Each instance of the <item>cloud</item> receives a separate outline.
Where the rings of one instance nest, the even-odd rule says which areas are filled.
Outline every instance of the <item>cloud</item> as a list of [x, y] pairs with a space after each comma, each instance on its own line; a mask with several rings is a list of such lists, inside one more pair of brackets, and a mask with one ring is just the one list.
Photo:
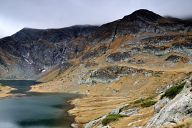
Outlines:
[[192, 1], [190, 0], [160, 0], [162, 1], [156, 0], [0, 0], [0, 35], [6, 36], [14, 33], [20, 29], [24, 27], [41, 28], [57, 28], [69, 26], [77, 24], [101, 24], [115, 20], [120, 18], [131, 13], [136, 10], [143, 8], [151, 10], [162, 15], [169, 15], [182, 18], [187, 17], [192, 15], [191, 9]]
[[25, 26], [24, 25], [24, 24], [21, 23], [23, 22], [18, 22], [15, 20], [10, 19], [0, 16], [0, 38], [14, 33], [18, 31]]

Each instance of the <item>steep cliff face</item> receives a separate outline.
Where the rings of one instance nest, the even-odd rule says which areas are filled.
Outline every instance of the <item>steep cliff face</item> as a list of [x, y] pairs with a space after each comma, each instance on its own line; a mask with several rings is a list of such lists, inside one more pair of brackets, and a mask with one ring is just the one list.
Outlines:
[[[111, 47], [111, 42], [115, 41], [118, 37], [123, 36], [131, 35], [132, 36], [138, 36], [143, 33], [147, 33], [160, 34], [172, 32], [191, 32], [191, 26], [182, 22], [178, 22], [175, 20], [169, 18], [165, 18], [159, 15], [147, 10], [142, 9], [137, 11], [136, 11], [131, 14], [113, 22], [109, 23], [99, 26], [74, 26], [65, 28], [57, 29], [49, 29], [45, 30], [37, 29], [25, 28], [13, 35], [2, 39], [0, 39], [0, 47], [1, 53], [6, 53], [7, 57], [3, 54], [0, 55], [0, 61], [1, 69], [0, 78], [16, 79], [18, 78], [22, 79], [26, 79], [30, 78], [37, 79], [33, 76], [37, 76], [36, 77], [46, 71], [48, 71], [57, 66], [62, 69], [66, 69], [69, 65], [69, 61], [75, 58], [82, 57], [82, 61], [86, 60], [87, 58], [91, 58], [100, 56], [106, 53]], [[148, 46], [151, 52], [153, 50], [161, 52], [161, 49], [150, 47], [146, 43], [146, 51]], [[74, 65], [71, 62], [70, 65]], [[99, 46], [101, 48], [96, 48]]]

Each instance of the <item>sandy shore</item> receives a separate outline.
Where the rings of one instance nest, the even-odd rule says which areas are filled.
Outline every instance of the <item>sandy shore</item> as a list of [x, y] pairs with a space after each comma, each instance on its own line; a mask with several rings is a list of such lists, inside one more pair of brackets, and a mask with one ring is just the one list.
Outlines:
[[9, 93], [13, 90], [15, 90], [15, 89], [8, 86], [1, 86], [0, 84], [0, 98], [3, 98], [11, 96], [12, 94]]

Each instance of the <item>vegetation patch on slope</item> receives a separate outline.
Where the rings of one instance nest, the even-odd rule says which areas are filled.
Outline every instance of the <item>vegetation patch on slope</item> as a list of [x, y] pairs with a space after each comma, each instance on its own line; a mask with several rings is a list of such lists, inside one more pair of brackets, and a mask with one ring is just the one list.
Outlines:
[[171, 99], [173, 99], [177, 94], [181, 92], [185, 84], [185, 82], [181, 83], [180, 83], [175, 86], [170, 87], [172, 88], [167, 89], [165, 93], [161, 96], [161, 99], [165, 97], [167, 97]]
[[110, 123], [111, 122], [116, 121], [123, 117], [126, 117], [124, 115], [116, 114], [109, 114], [106, 118], [102, 120], [102, 125], [106, 125]]
[[132, 103], [134, 106], [140, 106], [144, 108], [147, 107], [149, 107], [155, 104], [157, 102], [156, 99], [155, 101], [153, 97], [149, 97], [144, 99], [142, 98], [137, 100]]

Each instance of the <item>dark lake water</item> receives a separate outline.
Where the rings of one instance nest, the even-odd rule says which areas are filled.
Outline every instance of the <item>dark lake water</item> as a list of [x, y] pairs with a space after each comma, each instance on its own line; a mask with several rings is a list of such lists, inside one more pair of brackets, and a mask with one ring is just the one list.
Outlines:
[[19, 90], [12, 92], [15, 93], [24, 93], [27, 95], [23, 97], [15, 97], [3, 99], [0, 100], [0, 128], [70, 128], [71, 123], [75, 122], [74, 121], [73, 117], [69, 116], [67, 112], [70, 108], [71, 110], [73, 106], [70, 105], [68, 101], [73, 99], [79, 97], [79, 95], [71, 94], [37, 94], [27, 93], [27, 91], [31, 88], [29, 87], [37, 82], [33, 81], [5, 81], [0, 80], [0, 83], [5, 84], [16, 88]]
[[21, 93], [26, 94], [28, 90], [29, 91], [31, 89], [31, 85], [39, 84], [41, 82], [37, 82], [33, 80], [0, 80], [0, 83], [3, 85], [11, 86], [12, 87], [18, 90], [14, 90], [10, 93]]

